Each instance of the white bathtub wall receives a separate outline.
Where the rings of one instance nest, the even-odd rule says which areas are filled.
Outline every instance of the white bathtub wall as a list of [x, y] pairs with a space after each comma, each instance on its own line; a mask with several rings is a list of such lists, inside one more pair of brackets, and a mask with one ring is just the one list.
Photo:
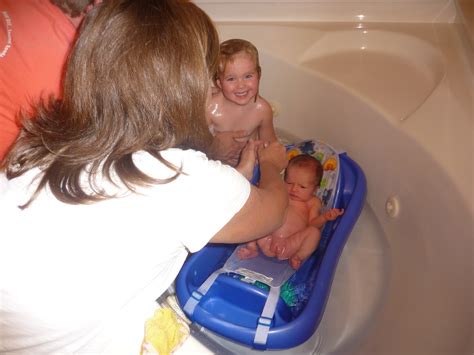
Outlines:
[[216, 21], [314, 21], [349, 22], [362, 20], [367, 22], [453, 22], [456, 12], [454, 0], [369, 0], [365, 1], [355, 0], [261, 0], [196, 0], [195, 2], [202, 8]]
[[[321, 353], [439, 355], [471, 354], [473, 350], [473, 251], [474, 183], [473, 166], [473, 74], [454, 24], [425, 24], [369, 23], [360, 28], [352, 23], [279, 23], [219, 22], [218, 27], [222, 40], [234, 37], [246, 38], [256, 44], [260, 51], [263, 75], [261, 86], [262, 95], [278, 106], [275, 125], [299, 137], [323, 139], [348, 152], [364, 169], [368, 180], [368, 204], [382, 226], [381, 245], [389, 245], [389, 254], [383, 254], [392, 267], [390, 273], [381, 275], [389, 283], [385, 298], [379, 301], [382, 305], [375, 317], [367, 322], [370, 326], [356, 339], [346, 340], [334, 349], [320, 349]], [[432, 78], [427, 96], [420, 96], [421, 103], [405, 117], [398, 106], [404, 106], [403, 89], [414, 97], [419, 71]], [[389, 218], [385, 211], [386, 200], [396, 195], [402, 210], [397, 218]], [[318, 55], [326, 56], [341, 67], [330, 67], [330, 73], [322, 72], [326, 67], [317, 65]], [[385, 71], [396, 71], [395, 77], [379, 71], [374, 76], [374, 66], [386, 66], [385, 60], [391, 64]], [[389, 92], [390, 80], [400, 80], [402, 92]], [[322, 330], [332, 327], [331, 320], [334, 314], [327, 313], [321, 325]], [[356, 71], [359, 86], [369, 88], [361, 93], [345, 75], [352, 79]], [[358, 256], [369, 260], [375, 252], [362, 245], [365, 250]], [[371, 85], [387, 94], [370, 97]], [[359, 63], [344, 61], [359, 52]], [[331, 335], [324, 333], [322, 344], [330, 343]], [[360, 295], [350, 295], [350, 303], [359, 302]], [[373, 41], [362, 36], [364, 30], [373, 35]], [[360, 38], [364, 39], [366, 49], [361, 50]], [[353, 248], [346, 255], [358, 254]], [[328, 309], [338, 308], [332, 304]]]
[[[340, 97], [336, 95], [332, 104], [315, 105], [315, 113], [307, 112], [307, 106], [301, 102], [318, 102], [320, 97], [317, 91], [300, 90], [304, 85], [292, 76], [297, 75], [306, 81], [314, 81], [314, 74], [335, 83], [352, 97], [358, 98], [376, 110], [398, 130], [402, 130], [420, 144], [452, 179], [470, 213], [474, 215], [474, 177], [472, 167], [474, 163], [473, 103], [474, 83], [473, 71], [470, 65], [471, 55], [463, 46], [463, 42], [455, 26], [450, 24], [427, 24], [365, 23], [361, 29], [358, 23], [281, 23], [271, 26], [260, 23], [217, 22], [222, 40], [234, 37], [250, 39], [259, 49], [262, 57], [262, 72], [261, 93], [277, 106], [279, 113], [275, 119], [275, 125], [288, 129], [294, 133], [305, 133], [306, 127], [291, 126], [293, 117], [311, 122], [311, 115], [330, 119], [337, 114], [330, 110], [340, 105]], [[329, 128], [327, 136], [320, 137], [329, 140], [335, 132]], [[279, 62], [284, 63], [290, 69], [276, 69]], [[342, 117], [351, 116], [350, 109]]]

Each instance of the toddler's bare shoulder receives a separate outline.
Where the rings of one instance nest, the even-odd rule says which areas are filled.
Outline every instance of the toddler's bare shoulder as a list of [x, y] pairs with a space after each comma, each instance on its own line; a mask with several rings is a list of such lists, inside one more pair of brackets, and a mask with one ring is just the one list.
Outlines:
[[259, 108], [263, 110], [272, 110], [271, 105], [266, 99], [261, 96], [258, 96], [257, 103]]
[[262, 97], [259, 96], [258, 101], [257, 99], [256, 112], [257, 110], [259, 116], [263, 119], [272, 119], [273, 117], [273, 110], [269, 102]]

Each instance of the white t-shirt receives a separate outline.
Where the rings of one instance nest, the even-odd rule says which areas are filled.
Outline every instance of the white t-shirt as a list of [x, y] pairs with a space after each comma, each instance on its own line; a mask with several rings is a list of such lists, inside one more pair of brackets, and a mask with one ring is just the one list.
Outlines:
[[[31, 192], [31, 181], [38, 171], [31, 171], [18, 178], [9, 181], [0, 173], [0, 214], [2, 222], [0, 237], [0, 353], [16, 350], [30, 354], [53, 353], [82, 353], [139, 354], [145, 320], [152, 315], [156, 306], [155, 300], [166, 290], [176, 277], [188, 253], [198, 251], [240, 210], [247, 200], [250, 192], [250, 183], [233, 168], [207, 159], [204, 154], [191, 150], [169, 149], [162, 154], [165, 159], [182, 168], [184, 173], [172, 182], [139, 189], [138, 193], [126, 193], [121, 197], [87, 205], [72, 205], [59, 202], [48, 189], [44, 189], [32, 205], [22, 211], [17, 206], [26, 202]], [[172, 176], [173, 172], [147, 153], [141, 152], [134, 155], [135, 164], [144, 172], [153, 177], [164, 178]], [[115, 190], [109, 185], [107, 191]]]

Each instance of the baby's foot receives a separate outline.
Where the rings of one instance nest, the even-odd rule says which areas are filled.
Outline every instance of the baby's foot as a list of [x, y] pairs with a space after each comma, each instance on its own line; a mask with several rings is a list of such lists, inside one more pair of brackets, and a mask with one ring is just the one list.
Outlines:
[[276, 255], [271, 249], [272, 239], [274, 239], [270, 236], [268, 236], [258, 240], [257, 245], [258, 243], [258, 246], [264, 255], [268, 257], [275, 257]]
[[250, 249], [246, 247], [242, 247], [237, 251], [237, 255], [239, 259], [248, 259], [256, 257], [258, 254], [258, 250]]
[[289, 261], [290, 266], [295, 270], [298, 270], [300, 267], [302, 263], [302, 261], [299, 257], [295, 256], [294, 256], [290, 258]]

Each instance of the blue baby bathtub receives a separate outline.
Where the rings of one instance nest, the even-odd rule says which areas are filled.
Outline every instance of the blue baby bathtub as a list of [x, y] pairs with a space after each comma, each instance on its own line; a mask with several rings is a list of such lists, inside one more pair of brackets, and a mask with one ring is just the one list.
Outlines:
[[[291, 277], [287, 282], [287, 292], [292, 293], [293, 302], [279, 298], [268, 332], [265, 344], [255, 344], [256, 329], [269, 293], [268, 287], [242, 282], [236, 275], [228, 273], [220, 274], [209, 289], [198, 302], [191, 313], [184, 311], [192, 321], [226, 338], [247, 346], [259, 349], [288, 349], [302, 344], [315, 332], [322, 318], [329, 294], [336, 267], [343, 248], [359, 216], [364, 204], [366, 193], [366, 180], [363, 171], [346, 153], [340, 153], [339, 158], [339, 176], [332, 206], [345, 209], [344, 214], [334, 221], [326, 223], [318, 248]], [[175, 284], [178, 301], [182, 309], [210, 275], [223, 266], [237, 245], [219, 244], [210, 244], [188, 258], [178, 276]]]

